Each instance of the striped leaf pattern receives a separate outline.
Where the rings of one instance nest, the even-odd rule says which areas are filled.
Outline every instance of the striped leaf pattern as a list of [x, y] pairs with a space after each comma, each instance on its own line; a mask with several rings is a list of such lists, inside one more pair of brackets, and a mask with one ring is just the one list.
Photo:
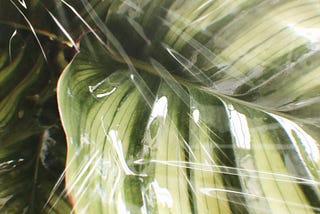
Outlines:
[[[74, 210], [78, 213], [317, 213], [320, 206], [319, 183], [319, 99], [320, 87], [318, 67], [319, 59], [319, 2], [311, 0], [275, 1], [252, 0], [222, 1], [186, 1], [135, 0], [131, 1], [114, 1], [109, 4], [107, 16], [103, 20], [94, 9], [90, 14], [92, 21], [99, 29], [84, 36], [81, 42], [80, 51], [65, 69], [58, 83], [58, 101], [61, 119], [67, 135], [68, 149], [66, 172], [66, 185], [73, 202]], [[95, 6], [84, 0], [83, 3], [89, 11]]]

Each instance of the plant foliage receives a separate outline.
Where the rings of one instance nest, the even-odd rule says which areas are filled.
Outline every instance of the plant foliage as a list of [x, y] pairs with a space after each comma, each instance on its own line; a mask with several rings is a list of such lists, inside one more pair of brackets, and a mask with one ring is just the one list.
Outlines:
[[[319, 149], [320, 131], [319, 96], [320, 92], [319, 71], [319, 2], [314, 0], [274, 1], [254, 0], [227, 1], [151, 0], [117, 1], [82, 0], [78, 1], [10, 1], [0, 4], [0, 84], [0, 140], [2, 144], [0, 151], [0, 192], [1, 198], [0, 209], [14, 213], [25, 212], [33, 213], [48, 212], [68, 213], [72, 210], [81, 213], [309, 213], [319, 213], [320, 202], [319, 183]], [[67, 140], [67, 154], [65, 147], [64, 132]], [[55, 102], [56, 84], [58, 103]]]

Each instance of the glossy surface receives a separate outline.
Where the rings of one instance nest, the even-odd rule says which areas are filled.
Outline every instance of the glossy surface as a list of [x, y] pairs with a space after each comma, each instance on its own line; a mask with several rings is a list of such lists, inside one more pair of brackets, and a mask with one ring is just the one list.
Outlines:
[[[0, 213], [71, 213], [163, 213], [318, 213], [320, 205], [319, 180], [319, 116], [319, 41], [319, 0], [272, 1], [268, 0], [133, 0], [129, 1], [73, 0], [50, 1], [12, 0], [0, 2]], [[55, 99], [57, 89], [60, 115], [68, 142], [66, 147]], [[64, 189], [64, 176], [66, 176], [66, 189]]]
[[[58, 86], [58, 94], [61, 116], [68, 138], [68, 156], [67, 187], [74, 200], [75, 211], [82, 212], [120, 213], [126, 212], [139, 213], [291, 213], [315, 213], [319, 211], [319, 108], [319, 82], [317, 37], [315, 33], [319, 27], [318, 9], [319, 3], [315, 1], [140, 1], [112, 3], [106, 21], [94, 17], [102, 33], [106, 35], [108, 42], [102, 45], [93, 34], [82, 39], [80, 52], [64, 71]], [[115, 81], [108, 80], [117, 76]]]

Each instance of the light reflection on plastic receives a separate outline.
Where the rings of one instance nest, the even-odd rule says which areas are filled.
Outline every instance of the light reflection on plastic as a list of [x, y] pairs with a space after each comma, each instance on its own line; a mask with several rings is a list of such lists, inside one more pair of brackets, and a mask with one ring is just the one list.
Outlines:
[[73, 137], [70, 137], [68, 141], [68, 144], [69, 142], [72, 146], [74, 144], [74, 140]]
[[117, 198], [117, 202], [116, 203], [117, 207], [117, 211], [120, 213], [126, 214], [130, 214], [131, 213], [127, 210], [126, 209], [126, 204], [125, 204], [123, 199], [122, 199], [123, 197], [121, 193], [122, 192], [120, 192]]
[[70, 88], [67, 89], [67, 94], [70, 96], [72, 96], [72, 92]]
[[0, 163], [0, 171], [3, 170], [10, 170], [17, 167], [17, 166], [23, 162], [24, 162], [24, 158], [20, 158], [17, 160], [11, 160]]
[[[82, 195], [86, 192], [88, 192], [88, 184], [90, 183], [90, 179], [94, 174], [97, 171], [95, 170], [99, 163], [98, 161], [92, 161], [93, 165], [87, 163], [89, 170], [81, 170], [85, 172], [85, 176], [82, 172], [80, 174], [84, 175], [84, 177], [81, 176], [81, 182], [76, 191], [75, 195], [78, 195], [78, 199], [80, 202], [80, 199], [85, 195]], [[95, 160], [97, 159], [93, 158], [91, 159], [95, 159]], [[78, 179], [77, 183], [79, 181]], [[89, 160], [88, 163], [90, 162]], [[84, 166], [86, 167], [85, 164]], [[86, 159], [88, 159], [87, 157]], [[71, 191], [71, 188], [70, 189]]]
[[8, 201], [13, 197], [13, 195], [10, 195], [2, 197], [0, 199], [0, 208], [3, 208]]
[[21, 5], [26, 9], [27, 9], [27, 6], [24, 0], [18, 0]]
[[108, 81], [108, 78], [107, 78], [105, 79], [93, 86], [89, 86], [89, 92], [95, 96], [97, 98], [102, 98], [108, 96], [112, 94], [116, 91], [117, 87], [112, 87], [112, 89], [111, 90], [107, 90], [110, 88], [104, 88], [100, 94], [98, 90], [100, 86], [101, 86]]
[[160, 99], [156, 100], [152, 109], [152, 110], [149, 122], [148, 123], [148, 127], [149, 127], [153, 120], [157, 117], [163, 117], [165, 119], [167, 114], [167, 110], [168, 102], [167, 97], [163, 96]]
[[115, 87], [113, 88], [111, 88], [113, 89], [109, 91], [104, 93], [94, 95], [98, 98], [102, 98], [110, 95], [118, 88]]
[[148, 200], [147, 197], [148, 197], [145, 193], [145, 189], [142, 191], [141, 192], [143, 201], [143, 205], [141, 206], [140, 213], [143, 214], [148, 214], [148, 212], [146, 200]]
[[203, 193], [205, 195], [216, 198], [220, 199], [220, 200], [224, 198], [220, 197], [222, 198], [218, 197], [219, 191], [216, 191], [221, 189], [217, 188], [209, 187], [211, 188], [203, 187], [199, 189], [201, 193]]
[[169, 208], [172, 207], [173, 201], [172, 197], [168, 189], [160, 187], [156, 180], [151, 184], [154, 189], [154, 191], [156, 194], [157, 198], [161, 204], [162, 206], [169, 207]]
[[[94, 153], [89, 159], [85, 157], [83, 159], [80, 166], [79, 167], [79, 172], [75, 173], [75, 174], [72, 178], [72, 182], [70, 186], [67, 187], [67, 194], [71, 194], [74, 190], [76, 185], [78, 185], [80, 181], [83, 183], [85, 182], [80, 180], [83, 179], [84, 174], [88, 175], [89, 174], [88, 171], [89, 167], [93, 165], [91, 165], [96, 159], [97, 154], [98, 156], [98, 152]], [[67, 167], [70, 167], [72, 163], [72, 162], [76, 160], [74, 157], [69, 163]], [[80, 155], [76, 153], [76, 156]]]
[[[135, 21], [134, 20], [134, 19], [128, 17], [127, 19], [128, 21], [135, 30], [141, 37], [141, 39], [142, 37], [149, 46], [151, 43], [151, 41], [147, 38], [149, 37], [145, 34], [144, 30], [140, 24]], [[139, 9], [141, 10], [140, 7]]]
[[246, 116], [238, 112], [234, 109], [233, 105], [229, 104], [228, 107], [229, 111], [230, 123], [232, 133], [235, 138], [236, 142], [236, 145], [240, 148], [247, 149], [251, 149], [250, 134], [247, 121]]
[[88, 145], [90, 144], [90, 140], [89, 135], [85, 133], [86, 134], [82, 134], [81, 137], [81, 142], [80, 140], [82, 146], [83, 145], [85, 144]]
[[126, 175], [135, 175], [137, 174], [132, 171], [130, 169], [126, 163], [126, 162], [122, 148], [122, 143], [120, 139], [118, 137], [118, 131], [114, 130], [110, 130], [107, 136], [107, 137], [109, 141], [112, 145], [114, 148], [119, 159], [119, 162], [123, 170]]
[[319, 49], [320, 47], [320, 29], [318, 28], [308, 28], [300, 27], [296, 25], [292, 24], [288, 24], [288, 27], [292, 29], [293, 29], [294, 32], [303, 37], [307, 39], [311, 43], [316, 44], [316, 49]]
[[197, 109], [193, 111], [193, 114], [192, 112], [194, 122], [197, 124], [199, 123], [200, 115], [200, 113], [198, 109]]
[[15, 30], [11, 36], [9, 40], [9, 57], [11, 62], [12, 60], [12, 48], [11, 45], [12, 47], [12, 42], [13, 38], [17, 35], [17, 31], [15, 28]]
[[107, 195], [100, 183], [99, 182], [96, 186], [96, 191], [100, 197], [100, 198], [104, 204], [105, 203], [107, 202]]
[[121, 180], [121, 173], [119, 169], [118, 172], [115, 177], [114, 182], [112, 184], [112, 188], [109, 195], [110, 195], [108, 202], [109, 203], [111, 204], [114, 203], [114, 199], [119, 185]]
[[319, 149], [318, 149], [316, 140], [314, 139], [301, 128], [296, 124], [287, 119], [278, 116], [273, 114], [269, 114], [273, 117], [280, 123], [285, 130], [289, 137], [291, 141], [292, 143], [293, 141], [295, 148], [296, 146], [297, 151], [299, 151], [295, 137], [293, 134], [294, 132], [298, 137], [300, 141], [303, 145], [308, 155], [313, 161], [318, 162], [320, 159]]
[[107, 177], [109, 170], [111, 167], [112, 166], [110, 161], [103, 158], [99, 158], [99, 160], [98, 160], [100, 163], [97, 168], [97, 170], [96, 168], [98, 174], [100, 175], [103, 180], [107, 179]]

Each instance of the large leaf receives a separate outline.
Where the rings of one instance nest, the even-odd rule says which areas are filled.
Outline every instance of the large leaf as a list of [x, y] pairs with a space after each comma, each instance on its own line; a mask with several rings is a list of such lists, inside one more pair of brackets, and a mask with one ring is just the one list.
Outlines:
[[[107, 20], [101, 20], [93, 9], [90, 14], [93, 21], [105, 35], [107, 43], [96, 34], [85, 36], [82, 41], [80, 52], [63, 72], [58, 84], [58, 100], [61, 116], [67, 137], [68, 147], [66, 174], [66, 184], [76, 212], [85, 213], [247, 213], [318, 213], [320, 207], [319, 178], [319, 142], [320, 138], [319, 101], [320, 86], [319, 77], [319, 1], [170, 1], [118, 1], [111, 3]], [[89, 3], [84, 1], [88, 10], [92, 9]]]

